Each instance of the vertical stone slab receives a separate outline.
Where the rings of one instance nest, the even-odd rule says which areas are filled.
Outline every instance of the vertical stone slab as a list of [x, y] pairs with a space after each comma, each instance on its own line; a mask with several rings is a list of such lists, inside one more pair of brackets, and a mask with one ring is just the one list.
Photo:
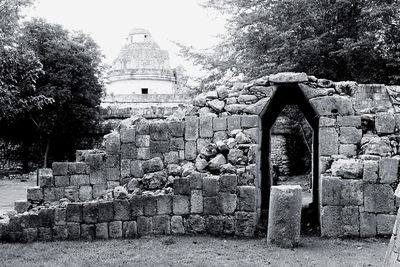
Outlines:
[[334, 127], [329, 127], [327, 128], [320, 128], [319, 133], [319, 140], [320, 144], [319, 145], [320, 155], [323, 156], [327, 156], [334, 155], [338, 154], [339, 142], [339, 137], [337, 132]]
[[185, 117], [185, 140], [190, 141], [196, 141], [199, 135], [198, 130], [199, 126], [198, 119], [197, 117], [186, 116], [188, 117]]
[[267, 243], [273, 245], [286, 248], [289, 248], [298, 246], [300, 239], [300, 230], [302, 199], [301, 187], [298, 185], [283, 185], [279, 186], [271, 186], [268, 224]]

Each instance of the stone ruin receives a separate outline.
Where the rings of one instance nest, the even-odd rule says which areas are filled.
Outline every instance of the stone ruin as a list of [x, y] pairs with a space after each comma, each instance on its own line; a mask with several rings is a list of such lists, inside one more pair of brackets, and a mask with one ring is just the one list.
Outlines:
[[365, 237], [391, 235], [399, 202], [394, 198], [394, 190], [398, 183], [400, 112], [400, 87], [377, 84], [358, 84], [354, 82], [334, 82], [300, 73], [280, 73], [261, 78], [248, 83], [223, 86], [194, 98], [192, 106], [185, 112], [177, 113], [164, 120], [148, 120], [137, 117], [123, 121], [116, 130], [105, 136], [103, 150], [77, 151], [76, 162], [55, 162], [50, 170], [41, 170], [39, 177], [40, 186], [28, 190], [28, 201], [16, 202], [16, 213], [12, 213], [0, 223], [0, 240], [19, 241], [81, 239], [128, 238], [146, 235], [193, 234], [230, 235], [252, 237], [259, 231], [266, 231], [267, 218], [272, 180], [270, 161], [271, 147], [271, 128], [286, 105], [297, 105], [313, 129], [311, 201], [303, 209], [302, 220], [311, 222], [319, 226], [321, 236], [337, 237], [346, 236]]

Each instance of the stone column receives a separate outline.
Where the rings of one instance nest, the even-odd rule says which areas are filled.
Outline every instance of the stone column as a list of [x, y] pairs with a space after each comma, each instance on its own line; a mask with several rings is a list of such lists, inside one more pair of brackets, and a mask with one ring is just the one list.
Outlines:
[[301, 208], [302, 210], [302, 190], [300, 185], [280, 185], [271, 187], [269, 211], [268, 225], [267, 242], [269, 245], [273, 245], [285, 248], [290, 248], [295, 247], [299, 244], [300, 238]]

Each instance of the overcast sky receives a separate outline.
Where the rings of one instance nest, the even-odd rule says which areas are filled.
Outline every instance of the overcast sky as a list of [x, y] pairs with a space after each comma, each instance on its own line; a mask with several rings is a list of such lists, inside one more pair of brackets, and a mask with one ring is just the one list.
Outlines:
[[80, 30], [91, 35], [101, 48], [106, 57], [106, 63], [110, 63], [115, 59], [131, 28], [144, 28], [148, 29], [161, 47], [169, 51], [173, 67], [183, 62], [176, 54], [178, 48], [170, 41], [177, 41], [200, 48], [205, 48], [217, 42], [215, 36], [224, 32], [224, 21], [221, 17], [211, 13], [198, 5], [198, 0], [37, 0], [34, 8], [26, 11], [28, 17], [44, 17], [48, 22], [61, 24], [69, 30]]

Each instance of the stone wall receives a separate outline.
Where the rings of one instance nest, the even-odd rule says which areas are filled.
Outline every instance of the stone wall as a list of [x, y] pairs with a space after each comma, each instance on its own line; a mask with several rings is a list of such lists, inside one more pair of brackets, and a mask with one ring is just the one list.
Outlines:
[[138, 117], [123, 121], [115, 131], [105, 137], [104, 150], [78, 151], [76, 163], [53, 163], [53, 173], [43, 172], [40, 178], [41, 187], [28, 190], [29, 203], [18, 203], [16, 209], [22, 213], [12, 216], [1, 226], [0, 235], [4, 239], [13, 240], [58, 239], [126, 237], [151, 234], [171, 234], [202, 233], [253, 236], [260, 217], [261, 189], [265, 175], [261, 171], [266, 168], [260, 160], [262, 135], [267, 132], [261, 122], [267, 106], [274, 101], [274, 94], [279, 90], [300, 90], [319, 115], [319, 142], [320, 176], [313, 178], [318, 179], [320, 195], [314, 199], [320, 208], [321, 235], [326, 236], [370, 236], [391, 234], [397, 205], [392, 193], [398, 182], [398, 168], [400, 111], [397, 100], [400, 88], [381, 85], [360, 85], [353, 82], [333, 82], [300, 73], [282, 73], [265, 77], [247, 84], [237, 84], [231, 87], [220, 87], [215, 91], [204, 93], [193, 99], [193, 105], [183, 114], [176, 114], [165, 119], [149, 121]]

